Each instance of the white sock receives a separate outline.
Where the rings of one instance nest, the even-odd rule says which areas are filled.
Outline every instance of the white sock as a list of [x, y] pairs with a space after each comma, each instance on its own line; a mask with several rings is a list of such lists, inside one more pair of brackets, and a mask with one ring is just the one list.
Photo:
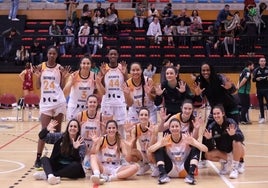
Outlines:
[[95, 175], [100, 175], [100, 171], [98, 170], [94, 170], [93, 173]]

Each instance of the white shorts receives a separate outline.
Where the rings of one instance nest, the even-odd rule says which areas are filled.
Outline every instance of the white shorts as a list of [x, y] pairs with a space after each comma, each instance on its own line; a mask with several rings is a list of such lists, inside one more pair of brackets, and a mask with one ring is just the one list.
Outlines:
[[85, 109], [74, 107], [69, 107], [68, 105], [67, 109], [67, 113], [66, 117], [68, 121], [72, 119], [76, 119], [78, 113], [86, 109], [85, 107]]
[[66, 113], [66, 103], [61, 103], [63, 104], [58, 105], [58, 107], [50, 110], [42, 109], [40, 109], [40, 114], [44, 114], [51, 117], [54, 117], [60, 114], [61, 114], [65, 115]]
[[117, 125], [121, 125], [125, 124], [126, 118], [127, 116], [126, 107], [125, 105], [121, 106], [114, 106], [105, 105], [101, 106], [101, 112], [103, 116], [113, 116], [113, 119], [119, 124]]
[[115, 176], [119, 170], [119, 169], [123, 166], [119, 164], [105, 163], [104, 161], [103, 166], [103, 174]]

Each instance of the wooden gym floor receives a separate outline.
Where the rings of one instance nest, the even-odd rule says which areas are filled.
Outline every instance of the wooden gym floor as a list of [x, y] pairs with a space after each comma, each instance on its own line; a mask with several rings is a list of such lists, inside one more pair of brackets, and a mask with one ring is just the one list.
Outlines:
[[[51, 187], [46, 181], [36, 181], [31, 175], [36, 171], [33, 167], [36, 154], [37, 140], [37, 135], [40, 129], [40, 125], [38, 121], [23, 121], [25, 122], [7, 121], [13, 119], [9, 116], [16, 116], [16, 112], [13, 110], [0, 110], [0, 188], [42, 188]], [[244, 174], [240, 175], [238, 179], [232, 180], [225, 176], [219, 175], [218, 172], [219, 164], [215, 163], [209, 162], [208, 168], [203, 169], [199, 169], [199, 174], [197, 177], [197, 184], [193, 187], [201, 187], [210, 188], [214, 187], [223, 188], [249, 188], [253, 187], [264, 188], [268, 187], [268, 123], [260, 125], [257, 123], [259, 110], [250, 110], [250, 116], [253, 123], [252, 125], [242, 125], [240, 126], [243, 131], [245, 136], [246, 154], [245, 158], [246, 166], [246, 170]], [[157, 185], [157, 179], [151, 177], [149, 172], [145, 176], [141, 177], [134, 176], [131, 180], [112, 182], [99, 186], [105, 188], [132, 188], [142, 186], [147, 188], [164, 187], [174, 188], [181, 187], [192, 187], [194, 186], [184, 183], [183, 179], [172, 179], [170, 183], [163, 185]], [[72, 188], [76, 187], [83, 188], [99, 187], [93, 185], [88, 178], [76, 180], [62, 179], [61, 184], [55, 185], [53, 187], [58, 188]], [[45, 151], [50, 155], [52, 147], [50, 145], [46, 145]], [[32, 113], [36, 118], [38, 115], [38, 111], [36, 110]], [[6, 117], [7, 113], [10, 119], [3, 118], [1, 117]], [[25, 116], [28, 115], [26, 111]], [[66, 129], [64, 126], [62, 130]]]

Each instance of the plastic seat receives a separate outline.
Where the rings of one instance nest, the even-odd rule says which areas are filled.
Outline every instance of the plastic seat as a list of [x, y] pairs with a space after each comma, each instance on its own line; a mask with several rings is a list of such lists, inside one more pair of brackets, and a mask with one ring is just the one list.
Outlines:
[[[0, 104], [1, 109], [5, 109], [9, 110], [14, 109], [16, 110], [16, 117], [11, 117], [7, 116], [0, 118], [5, 121], [6, 120], [14, 120], [18, 121], [19, 119], [18, 115], [17, 100], [14, 94], [8, 93], [1, 95], [0, 98]], [[12, 114], [10, 113], [9, 113], [7, 114]]]
[[39, 107], [40, 97], [38, 95], [34, 94], [29, 94], [24, 97], [23, 108], [23, 113], [22, 118], [23, 116], [23, 122], [24, 120], [24, 113], [26, 109], [30, 110], [28, 112], [28, 121], [34, 120], [38, 120], [40, 118], [33, 118], [32, 115], [32, 110], [37, 107]]

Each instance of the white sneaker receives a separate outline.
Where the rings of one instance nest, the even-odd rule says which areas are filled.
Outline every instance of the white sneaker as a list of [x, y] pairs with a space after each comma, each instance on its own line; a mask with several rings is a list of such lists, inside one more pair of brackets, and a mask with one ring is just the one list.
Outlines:
[[144, 165], [140, 166], [140, 168], [136, 174], [137, 176], [141, 176], [145, 174], [149, 169], [150, 171], [150, 165], [148, 164], [142, 164]]
[[239, 172], [238, 171], [237, 169], [233, 168], [229, 176], [230, 179], [237, 179], [238, 177]]
[[243, 162], [244, 163], [239, 162], [238, 169], [237, 169], [239, 173], [239, 174], [243, 174], [245, 170], [245, 163]]
[[35, 179], [36, 180], [47, 180], [47, 177], [44, 171], [38, 171], [40, 172], [35, 172], [33, 175], [33, 176]]
[[226, 175], [229, 171], [229, 164], [226, 160], [226, 162], [220, 162], [221, 166], [221, 168], [219, 172], [221, 175]]
[[200, 169], [207, 168], [207, 160], [201, 160], [200, 162], [199, 160], [198, 167]]
[[151, 177], [158, 177], [160, 174], [158, 167], [154, 165], [152, 165], [151, 168], [152, 174], [151, 172]]
[[13, 18], [12, 21], [21, 21], [17, 18]]
[[51, 174], [49, 175], [47, 180], [49, 184], [54, 185], [61, 183], [60, 182], [60, 177], [57, 177]]
[[265, 119], [264, 118], [260, 118], [259, 122], [257, 123], [261, 124], [265, 123]]
[[100, 185], [104, 184], [105, 180], [103, 179], [101, 179], [100, 175], [92, 175], [90, 178], [90, 179], [94, 185]]

